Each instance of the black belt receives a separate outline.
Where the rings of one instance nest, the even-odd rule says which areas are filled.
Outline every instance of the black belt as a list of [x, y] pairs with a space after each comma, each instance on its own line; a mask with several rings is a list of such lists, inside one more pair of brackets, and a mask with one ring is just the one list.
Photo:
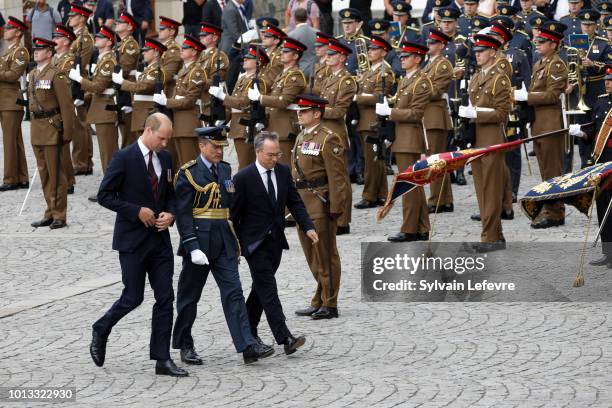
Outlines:
[[299, 189], [307, 189], [316, 188], [324, 186], [328, 184], [328, 180], [327, 177], [322, 177], [317, 179], [311, 180], [302, 180], [296, 181], [296, 188]]
[[43, 119], [52, 117], [58, 114], [60, 114], [60, 110], [56, 108], [56, 109], [49, 111], [47, 111], [31, 112], [34, 119]]

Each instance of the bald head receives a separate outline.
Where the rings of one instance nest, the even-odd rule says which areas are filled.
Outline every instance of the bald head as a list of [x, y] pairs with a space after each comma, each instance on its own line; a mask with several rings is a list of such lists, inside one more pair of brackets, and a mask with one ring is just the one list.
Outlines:
[[163, 113], [156, 112], [148, 116], [145, 122], [145, 129], [140, 139], [146, 147], [153, 151], [158, 152], [165, 148], [169, 142], [172, 135], [173, 128], [171, 120]]

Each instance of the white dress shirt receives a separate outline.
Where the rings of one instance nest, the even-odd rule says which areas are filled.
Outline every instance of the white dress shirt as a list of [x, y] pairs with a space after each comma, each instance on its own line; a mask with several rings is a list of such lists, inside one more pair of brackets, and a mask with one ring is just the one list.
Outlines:
[[[161, 178], [162, 168], [161, 163], [158, 156], [156, 152], [153, 152], [152, 159], [155, 172], [159, 180]], [[149, 155], [150, 149], [147, 148], [139, 137], [138, 141], [138, 145], [144, 157], [145, 165], [148, 170], [149, 159]]]
[[[260, 164], [259, 164], [257, 160], [256, 159], [255, 164], [260, 175], [266, 191], [268, 191], [268, 179], [267, 172], [268, 170]], [[273, 168], [271, 171], [271, 177], [272, 181], [275, 191], [275, 198], [278, 199], [278, 188], [276, 176], [275, 171]]]

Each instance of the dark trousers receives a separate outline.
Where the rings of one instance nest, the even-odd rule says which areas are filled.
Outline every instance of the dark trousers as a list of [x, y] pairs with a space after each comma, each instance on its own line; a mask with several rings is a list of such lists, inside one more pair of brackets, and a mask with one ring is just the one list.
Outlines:
[[172, 345], [174, 349], [194, 348], [194, 343], [191, 331], [197, 314], [197, 304], [200, 299], [204, 285], [211, 270], [221, 294], [221, 301], [228, 327], [237, 352], [241, 352], [256, 341], [251, 333], [245, 302], [239, 276], [237, 260], [235, 256], [229, 258], [224, 248], [216, 259], [209, 259], [210, 265], [196, 265], [192, 263], [189, 256], [183, 256], [183, 268], [180, 275], [177, 292], [177, 317], [174, 328]]
[[[604, 227], [601, 232], [602, 252], [608, 256], [612, 256], [612, 214], [609, 214]], [[599, 194], [596, 201], [598, 224], [601, 226], [604, 216], [612, 198], [612, 191], [608, 189], [604, 189]], [[604, 163], [612, 160], [612, 150], [606, 147], [602, 155], [598, 161], [600, 163]]]
[[[511, 188], [513, 193], [517, 196], [519, 188], [521, 173], [521, 150], [522, 146], [519, 146], [516, 148], [506, 152], [505, 155], [506, 164], [509, 170], [511, 179]], [[512, 136], [508, 136], [507, 139], [509, 141], [513, 141], [518, 139], [517, 135]]]
[[360, 134], [355, 130], [353, 125], [347, 124], [348, 133], [350, 141], [350, 148], [348, 154], [348, 172], [350, 176], [355, 176], [359, 174], [363, 175], [364, 171], [364, 160], [363, 151]]
[[193, 25], [191, 24], [185, 24], [184, 26], [185, 34], [189, 34], [197, 38], [199, 38], [198, 37], [200, 30], [200, 25], [198, 24]]
[[108, 336], [116, 323], [122, 318], [141, 304], [143, 300], [146, 275], [148, 274], [150, 284], [153, 290], [155, 299], [152, 317], [152, 328], [150, 342], [150, 358], [156, 360], [165, 360], [170, 358], [169, 351], [171, 331], [172, 331], [174, 293], [172, 285], [174, 259], [171, 247], [164, 243], [158, 235], [151, 235], [143, 245], [134, 253], [120, 252], [119, 257], [122, 270], [122, 279], [124, 288], [120, 297], [100, 320], [94, 323], [93, 328], [100, 336]]
[[331, 12], [321, 12], [320, 15], [320, 31], [321, 31], [329, 35], [334, 35], [334, 23], [333, 19], [332, 14]]
[[250, 326], [253, 336], [257, 337], [257, 329], [263, 312], [265, 312], [267, 320], [277, 344], [283, 344], [291, 334], [285, 323], [286, 318], [283, 312], [281, 303], [279, 298], [275, 275], [280, 263], [282, 255], [282, 248], [277, 241], [268, 235], [252, 254], [249, 255], [246, 259], [250, 269], [253, 282], [251, 291], [247, 299], [246, 303]]

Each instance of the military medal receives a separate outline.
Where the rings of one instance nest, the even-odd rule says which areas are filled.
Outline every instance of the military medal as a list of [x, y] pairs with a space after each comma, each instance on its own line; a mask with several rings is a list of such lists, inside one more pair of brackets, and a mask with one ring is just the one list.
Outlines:
[[170, 183], [172, 183], [172, 178], [171, 169], [167, 169], [167, 181]]

